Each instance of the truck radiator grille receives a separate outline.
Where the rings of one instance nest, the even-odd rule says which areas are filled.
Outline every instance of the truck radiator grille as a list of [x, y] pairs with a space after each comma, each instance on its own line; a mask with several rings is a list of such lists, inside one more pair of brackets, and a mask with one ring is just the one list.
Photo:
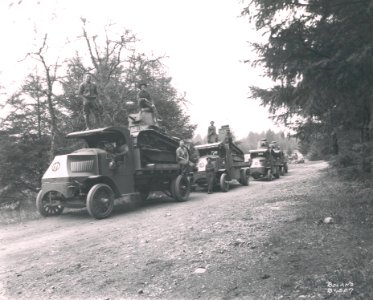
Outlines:
[[70, 164], [70, 168], [71, 172], [89, 172], [93, 171], [94, 164], [94, 160], [83, 160], [81, 161], [71, 161]]

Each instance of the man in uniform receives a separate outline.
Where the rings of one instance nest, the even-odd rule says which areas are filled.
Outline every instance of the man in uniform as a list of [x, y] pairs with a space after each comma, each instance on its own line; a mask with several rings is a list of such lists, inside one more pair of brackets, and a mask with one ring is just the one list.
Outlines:
[[86, 129], [91, 129], [91, 124], [89, 120], [90, 114], [93, 113], [98, 127], [101, 126], [101, 120], [98, 103], [97, 102], [97, 98], [98, 94], [96, 85], [95, 84], [91, 82], [91, 75], [87, 74], [84, 82], [80, 84], [79, 89], [79, 95], [83, 100], [83, 106], [84, 116], [86, 127]]
[[183, 140], [180, 140], [179, 145], [179, 146], [176, 151], [176, 158], [179, 165], [182, 173], [185, 173], [189, 165], [189, 156], [188, 149], [187, 149]]
[[119, 164], [124, 162], [124, 157], [128, 152], [128, 147], [129, 146], [124, 143], [123, 142], [120, 146], [115, 142], [111, 142], [105, 141], [104, 144], [104, 149], [108, 154], [108, 158], [110, 159], [109, 168], [112, 169], [116, 169], [119, 165]]
[[146, 90], [147, 86], [146, 83], [140, 83], [139, 86], [140, 90], [138, 94], [138, 103], [140, 110], [144, 110], [152, 112], [154, 114], [153, 118], [155, 123], [156, 125], [158, 121], [161, 121], [157, 110], [152, 99], [151, 98], [150, 93]]
[[207, 134], [208, 143], [214, 143], [218, 141], [216, 130], [216, 127], [214, 125], [214, 121], [212, 121], [211, 120], [210, 125], [208, 128], [208, 136]]
[[192, 140], [190, 139], [188, 140], [186, 140], [186, 146], [188, 150], [189, 156], [189, 166], [190, 166], [192, 171], [197, 171], [198, 169], [196, 166], [197, 163], [199, 159], [199, 155], [198, 151], [195, 147]]
[[205, 169], [206, 173], [206, 177], [208, 186], [207, 191], [208, 189], [208, 194], [211, 194], [213, 190], [213, 188], [215, 177], [215, 167], [213, 163], [212, 162], [211, 157], [207, 157], [207, 163]]

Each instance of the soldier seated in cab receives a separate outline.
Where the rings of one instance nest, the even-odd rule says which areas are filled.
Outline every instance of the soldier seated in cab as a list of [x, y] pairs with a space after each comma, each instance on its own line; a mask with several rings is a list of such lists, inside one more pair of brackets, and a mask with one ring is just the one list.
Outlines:
[[109, 164], [109, 168], [112, 169], [116, 169], [120, 164], [124, 162], [124, 158], [125, 156], [128, 152], [128, 145], [123, 142], [118, 142], [118, 144], [115, 142], [111, 142], [105, 141], [103, 142], [104, 146], [104, 150], [107, 152], [107, 156], [110, 161]]

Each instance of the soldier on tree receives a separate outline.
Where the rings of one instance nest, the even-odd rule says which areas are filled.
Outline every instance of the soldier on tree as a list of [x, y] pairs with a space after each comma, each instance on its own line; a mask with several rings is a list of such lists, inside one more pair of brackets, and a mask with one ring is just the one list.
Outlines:
[[86, 129], [90, 129], [92, 128], [90, 120], [90, 114], [93, 113], [95, 118], [96, 124], [99, 128], [101, 126], [101, 122], [100, 109], [97, 100], [98, 94], [97, 90], [97, 86], [91, 80], [91, 75], [87, 74], [84, 82], [80, 84], [79, 89], [79, 95], [83, 101], [83, 111]]

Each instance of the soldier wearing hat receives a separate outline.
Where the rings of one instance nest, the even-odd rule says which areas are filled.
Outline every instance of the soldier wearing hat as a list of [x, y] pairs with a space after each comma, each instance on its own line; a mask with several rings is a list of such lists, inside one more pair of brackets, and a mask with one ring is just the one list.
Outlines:
[[207, 134], [208, 143], [214, 143], [218, 141], [218, 137], [216, 131], [216, 127], [214, 125], [214, 121], [212, 121], [211, 120], [210, 125], [208, 128], [208, 136]]
[[160, 120], [158, 112], [150, 95], [150, 94], [147, 90], [147, 84], [144, 82], [140, 82], [138, 86], [140, 90], [138, 94], [138, 103], [140, 110], [143, 110], [151, 112], [154, 114], [154, 122], [156, 125], [158, 121], [162, 121]]
[[152, 105], [154, 105], [149, 92], [147, 90], [147, 84], [143, 82], [140, 82], [138, 86], [140, 90], [138, 94], [138, 96], [139, 104], [140, 108], [152, 107]]
[[95, 120], [98, 126], [101, 126], [100, 108], [97, 102], [98, 93], [96, 84], [91, 81], [91, 75], [87, 74], [84, 82], [80, 84], [79, 89], [79, 95], [83, 100], [83, 108], [84, 116], [86, 127], [86, 129], [90, 129], [91, 127], [90, 119], [89, 118], [91, 113], [93, 113], [95, 117]]

